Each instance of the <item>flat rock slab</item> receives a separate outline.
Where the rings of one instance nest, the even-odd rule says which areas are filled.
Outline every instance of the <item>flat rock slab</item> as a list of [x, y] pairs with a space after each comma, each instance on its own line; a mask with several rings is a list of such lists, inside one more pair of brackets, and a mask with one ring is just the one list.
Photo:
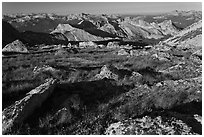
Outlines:
[[4, 109], [2, 113], [2, 133], [4, 134], [11, 128], [15, 125], [21, 123], [33, 113], [36, 108], [40, 107], [43, 102], [51, 95], [54, 89], [57, 80], [50, 78], [52, 79], [47, 79], [45, 83], [32, 90], [22, 99], [18, 101], [17, 101], [12, 105]]

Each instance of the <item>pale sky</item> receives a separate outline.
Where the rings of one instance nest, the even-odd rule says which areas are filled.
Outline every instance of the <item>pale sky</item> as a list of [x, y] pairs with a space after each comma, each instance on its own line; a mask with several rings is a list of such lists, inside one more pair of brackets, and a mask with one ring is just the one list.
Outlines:
[[20, 13], [49, 13], [64, 14], [62, 15], [68, 14], [82, 13], [101, 14], [130, 14], [151, 13], [162, 13], [171, 11], [176, 10], [198, 10], [202, 11], [202, 3], [200, 2], [3, 2], [2, 5], [2, 12], [3, 14]]

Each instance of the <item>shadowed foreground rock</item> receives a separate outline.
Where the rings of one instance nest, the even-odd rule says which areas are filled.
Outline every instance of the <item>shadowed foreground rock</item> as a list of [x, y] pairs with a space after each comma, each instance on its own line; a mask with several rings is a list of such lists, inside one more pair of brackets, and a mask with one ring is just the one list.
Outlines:
[[[71, 121], [73, 121], [74, 116], [73, 111], [78, 112], [80, 111], [82, 103], [79, 96], [77, 95], [79, 94], [74, 94], [69, 97], [64, 100], [66, 101], [61, 101], [64, 103], [61, 103], [60, 102], [58, 99], [55, 100], [55, 104], [59, 103], [60, 103], [60, 104], [59, 108], [58, 109], [58, 110], [53, 117], [50, 122], [55, 123], [57, 125], [69, 123], [71, 123]], [[59, 96], [55, 98], [60, 98], [62, 100], [63, 100], [62, 97]], [[62, 94], [61, 96], [66, 96], [66, 94]]]
[[155, 102], [154, 106], [157, 108], [168, 109], [170, 109], [176, 106], [183, 104], [189, 103], [193, 101], [200, 102], [202, 101], [202, 77], [199, 77], [195, 78], [187, 79], [174, 81], [172, 80], [165, 81], [157, 84], [156, 85], [154, 89], [154, 93], [157, 93], [153, 96], [155, 97], [154, 102]]
[[[107, 129], [105, 134], [115, 134], [119, 135], [130, 134], [195, 134], [191, 131], [191, 127], [187, 126], [186, 122], [180, 121], [183, 120], [180, 116], [180, 120], [170, 117], [168, 117], [169, 121], [167, 122], [163, 122], [161, 117], [152, 118], [147, 116], [142, 118], [131, 120], [126, 120], [130, 117], [137, 117], [156, 109], [169, 110], [175, 107], [193, 102], [202, 102], [202, 77], [198, 77], [194, 78], [174, 81], [172, 80], [164, 81], [157, 84], [151, 89], [145, 86], [139, 86], [132, 90], [122, 95], [118, 100], [111, 103], [110, 107], [117, 106], [117, 104], [124, 104], [114, 108], [115, 115], [115, 119], [117, 119], [121, 122], [114, 123], [110, 125]], [[192, 108], [187, 108], [190, 110]], [[193, 112], [188, 112], [191, 113]], [[180, 127], [178, 128], [175, 127]]]
[[52, 79], [47, 79], [47, 81], [43, 84], [36, 88], [32, 90], [22, 99], [18, 101], [17, 101], [12, 105], [7, 108], [4, 109], [2, 113], [2, 131], [4, 135], [8, 130], [16, 125], [20, 124], [33, 113], [35, 109], [41, 106], [41, 105], [51, 94], [52, 93], [56, 83], [56, 80], [51, 78]]
[[128, 92], [123, 94], [116, 99], [110, 101], [108, 107], [107, 105], [107, 109], [112, 109], [110, 110], [114, 112], [114, 119], [121, 120], [128, 119], [126, 118], [132, 117], [136, 117], [148, 112], [152, 112], [152, 110], [157, 109], [172, 109], [172, 108], [177, 106], [195, 101], [196, 102], [201, 102], [202, 100], [202, 78], [200, 77], [196, 77], [198, 78], [194, 78], [181, 80], [172, 81], [174, 80], [169, 80], [161, 82], [150, 88], [147, 86], [143, 85], [139, 85], [137, 86], [133, 89]]

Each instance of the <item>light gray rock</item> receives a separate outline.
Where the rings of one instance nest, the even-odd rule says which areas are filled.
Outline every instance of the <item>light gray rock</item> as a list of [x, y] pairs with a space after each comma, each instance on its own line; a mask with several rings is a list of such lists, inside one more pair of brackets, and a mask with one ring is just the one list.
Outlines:
[[107, 44], [107, 48], [114, 49], [119, 48], [119, 44], [116, 42], [110, 42]]
[[91, 41], [87, 42], [79, 42], [79, 48], [89, 48], [87, 47], [97, 48], [99, 46], [97, 44]]
[[36, 66], [33, 71], [33, 73], [35, 77], [40, 76], [41, 78], [42, 75], [46, 75], [50, 78], [54, 78], [60, 80], [62, 76], [62, 72], [59, 70], [52, 67], [48, 65], [44, 65], [41, 67]]
[[159, 60], [160, 61], [169, 61], [170, 57], [171, 58], [169, 54], [164, 52], [160, 52], [156, 53], [150, 56], [153, 58], [155, 58]]
[[124, 120], [124, 121], [111, 124], [106, 130], [105, 134], [108, 135], [174, 135], [178, 134], [185, 135], [195, 135], [195, 133], [191, 132], [191, 127], [190, 127], [185, 123], [181, 120], [174, 118], [169, 118], [168, 122], [163, 121], [162, 117], [160, 116], [155, 117], [157, 118], [152, 118], [148, 116], [145, 116], [141, 118]]
[[129, 55], [129, 53], [125, 51], [127, 50], [123, 49], [120, 49], [117, 54], [118, 55]]
[[6, 45], [2, 50], [2, 52], [12, 52], [25, 53], [29, 53], [29, 52], [23, 43], [19, 40], [17, 40], [13, 41], [13, 42]]
[[17, 101], [12, 105], [4, 109], [2, 113], [2, 130], [3, 134], [5, 133], [11, 128], [15, 125], [20, 124], [33, 113], [35, 109], [40, 107], [43, 102], [51, 95], [54, 89], [56, 82], [56, 80], [52, 78], [51, 79], [47, 79], [47, 81], [43, 84], [27, 93], [26, 96], [22, 99], [18, 101]]
[[151, 54], [147, 51], [143, 50], [131, 50], [130, 53], [131, 56], [147, 56]]
[[113, 79], [117, 81], [118, 79], [118, 75], [114, 73], [105, 65], [101, 68], [101, 69], [100, 73], [95, 76], [96, 81], [97, 80], [105, 78], [109, 79]]

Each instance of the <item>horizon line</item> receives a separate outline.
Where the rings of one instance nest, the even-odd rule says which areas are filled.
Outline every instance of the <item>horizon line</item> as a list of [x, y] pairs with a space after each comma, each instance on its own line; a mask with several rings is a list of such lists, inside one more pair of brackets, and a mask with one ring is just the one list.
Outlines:
[[159, 12], [156, 11], [154, 12], [150, 11], [152, 12], [142, 12], [138, 13], [140, 12], [134, 13], [91, 13], [87, 12], [75, 13], [71, 13], [65, 14], [67, 13], [52, 12], [26, 12], [10, 13], [5, 13], [3, 14], [2, 12], [2, 15], [11, 15], [26, 14], [24, 15], [33, 14], [49, 14], [60, 15], [58, 16], [63, 15], [70, 15], [74, 14], [75, 15], [79, 15], [85, 13], [83, 14], [98, 15], [104, 15], [102, 14], [107, 15], [150, 15], [159, 14], [163, 14], [170, 13], [175, 11], [180, 12], [191, 12], [189, 11], [203, 12], [200, 10], [178, 10], [177, 9], [173, 10], [164, 12], [157, 11]]

